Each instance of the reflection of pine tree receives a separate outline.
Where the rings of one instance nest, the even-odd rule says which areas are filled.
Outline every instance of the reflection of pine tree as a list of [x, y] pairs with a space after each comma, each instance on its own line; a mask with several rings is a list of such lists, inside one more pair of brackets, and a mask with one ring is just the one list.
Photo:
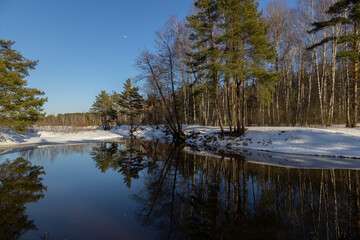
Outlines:
[[36, 166], [32, 166], [30, 162], [22, 158], [18, 158], [13, 161], [6, 160], [4, 163], [0, 164], [0, 239], [19, 239], [21, 235], [30, 230], [36, 230], [36, 225], [34, 224], [34, 220], [29, 220], [27, 215], [25, 213], [26, 209], [25, 204], [35, 202], [44, 197], [44, 191], [46, 191], [46, 187], [42, 183], [43, 179], [39, 176], [46, 173], [45, 172], [42, 167]]
[[113, 170], [117, 170], [117, 161], [119, 154], [117, 153], [121, 150], [118, 149], [118, 144], [116, 143], [108, 143], [104, 142], [97, 145], [93, 146], [91, 151], [90, 154], [95, 162], [96, 164], [96, 168], [98, 168], [103, 173], [105, 173], [109, 168]]
[[124, 176], [124, 182], [129, 189], [130, 189], [132, 180], [139, 178], [139, 172], [143, 170], [147, 166], [147, 162], [146, 162], [142, 153], [134, 147], [133, 139], [131, 139], [130, 144], [110, 143], [100, 143], [100, 145], [93, 147], [91, 153], [92, 157], [96, 164], [96, 167], [104, 173], [109, 169], [113, 170], [118, 172]]
[[[328, 235], [330, 239], [336, 239], [335, 234], [342, 236], [346, 239], [356, 236], [356, 204], [355, 195], [359, 196], [354, 189], [355, 177], [360, 179], [355, 173], [349, 173], [349, 179], [334, 177], [339, 176], [347, 176], [347, 171], [293, 169], [282, 168], [248, 163], [240, 156], [235, 159], [222, 159], [207, 157], [202, 157], [184, 153], [181, 149], [173, 146], [163, 145], [152, 149], [144, 144], [149, 162], [153, 163], [152, 168], [147, 168], [146, 180], [143, 188], [132, 198], [139, 204], [138, 215], [141, 222], [158, 230], [160, 239], [265, 239], [311, 239], [315, 238], [322, 239]], [[338, 222], [342, 222], [348, 226], [336, 228]], [[332, 176], [333, 180], [326, 179], [326, 175], [320, 171], [328, 172], [328, 176]], [[337, 207], [334, 206], [335, 201], [333, 196], [337, 196]], [[329, 222], [329, 227], [325, 226], [324, 222]], [[335, 183], [340, 185], [334, 188]]]
[[143, 154], [139, 151], [135, 150], [134, 145], [133, 138], [132, 138], [129, 145], [128, 144], [127, 149], [124, 154], [123, 161], [121, 162], [119, 171], [123, 176], [124, 174], [124, 183], [125, 181], [127, 187], [130, 188], [132, 179], [138, 179], [139, 177], [139, 172], [143, 170], [146, 166], [148, 164], [144, 164], [144, 158]]
[[[355, 239], [357, 235], [357, 229], [358, 213], [357, 202], [360, 198], [359, 171], [349, 170], [324, 170], [290, 169], [249, 163], [241, 156], [231, 159], [203, 157], [185, 153], [179, 147], [158, 143], [143, 143], [128, 139], [124, 144], [109, 144], [103, 144], [103, 149], [108, 151], [110, 156], [116, 156], [110, 163], [102, 162], [104, 171], [110, 167], [124, 175], [125, 183], [130, 187], [132, 180], [138, 177], [140, 170], [144, 175], [143, 187], [137, 194], [132, 196], [139, 206], [138, 216], [143, 225], [156, 229], [159, 233], [158, 239], [263, 239], [327, 239], [336, 239], [338, 235], [344, 239]], [[98, 163], [103, 157], [93, 159]]]

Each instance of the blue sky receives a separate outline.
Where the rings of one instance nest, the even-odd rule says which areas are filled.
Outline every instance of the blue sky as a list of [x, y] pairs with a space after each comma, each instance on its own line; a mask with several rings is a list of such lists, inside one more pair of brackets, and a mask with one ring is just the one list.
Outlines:
[[[190, 13], [192, 6], [193, 0], [76, 0], [0, 0], [0, 38], [15, 41], [14, 49], [18, 50], [27, 58], [33, 60], [40, 60], [36, 70], [31, 72], [28, 78], [29, 86], [45, 91], [48, 101], [45, 105], [46, 114], [53, 114], [73, 112], [85, 112], [89, 110], [97, 94], [102, 90], [109, 92], [114, 90], [118, 92], [122, 91], [124, 81], [137, 75], [136, 69], [134, 65], [135, 59], [143, 48], [153, 49], [155, 31], [161, 27], [171, 15], [176, 14], [180, 20]], [[260, 7], [264, 7], [269, 0], [260, 1]]]

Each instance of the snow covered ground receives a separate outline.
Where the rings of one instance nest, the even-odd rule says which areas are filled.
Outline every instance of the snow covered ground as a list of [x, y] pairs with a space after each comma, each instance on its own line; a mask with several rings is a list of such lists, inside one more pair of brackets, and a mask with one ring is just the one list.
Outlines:
[[[280, 127], [249, 127], [244, 136], [238, 137], [229, 136], [223, 137], [219, 136], [220, 129], [217, 127], [209, 127], [194, 125], [184, 125], [184, 132], [191, 137], [186, 141], [190, 145], [201, 147], [207, 147], [227, 152], [241, 152], [245, 149], [259, 150], [280, 153], [290, 153], [295, 155], [300, 154], [323, 156], [330, 156], [352, 158], [360, 158], [360, 129], [350, 129], [340, 126], [325, 128]], [[101, 141], [109, 139], [129, 138], [129, 126], [122, 126], [109, 131], [97, 130], [85, 131], [70, 133], [47, 131], [35, 131], [24, 134], [16, 134], [13, 132], [0, 132], [0, 148], [20, 147], [24, 145], [45, 144], [75, 143], [97, 141]], [[171, 141], [171, 136], [164, 133], [164, 129], [158, 129], [152, 126], [142, 126], [134, 133], [136, 137], [142, 140], [150, 141], [154, 140]], [[294, 159], [297, 157], [290, 157]]]
[[[0, 131], [0, 148], [4, 148], [19, 147], [27, 145], [34, 145], [38, 144], [45, 145], [79, 143], [98, 141], [102, 141], [111, 139], [128, 138], [130, 126], [122, 126], [109, 130], [111, 131], [106, 131], [98, 129], [97, 130], [77, 131], [73, 132], [65, 131], [58, 131], [58, 128], [55, 128], [55, 131], [51, 130], [41, 131], [37, 130], [22, 134], [17, 134], [12, 131], [7, 132], [5, 131]], [[151, 126], [142, 126], [134, 135], [140, 139], [149, 141], [159, 139], [170, 139], [170, 136], [166, 136], [164, 132], [161, 132], [165, 129], [156, 129]]]
[[247, 149], [262, 150], [274, 152], [301, 154], [306, 154], [322, 156], [332, 156], [354, 158], [360, 158], [360, 129], [350, 129], [343, 127], [315, 128], [287, 127], [249, 127], [244, 136], [238, 137], [227, 137], [221, 138], [215, 133], [219, 128], [207, 127], [199, 127], [194, 127], [194, 132], [200, 132], [199, 136], [193, 139], [188, 139], [187, 142], [196, 145], [198, 145], [205, 141], [207, 145], [214, 147], [225, 149]]

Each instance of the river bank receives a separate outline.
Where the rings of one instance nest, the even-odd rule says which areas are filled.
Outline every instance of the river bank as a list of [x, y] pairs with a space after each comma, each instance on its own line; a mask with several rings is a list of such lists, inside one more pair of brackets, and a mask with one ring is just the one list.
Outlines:
[[[243, 136], [236, 137], [232, 136], [219, 136], [220, 129], [217, 127], [193, 125], [184, 125], [184, 133], [189, 137], [186, 141], [187, 145], [215, 148], [219, 150], [235, 152], [247, 149], [284, 153], [351, 158], [360, 158], [360, 129], [351, 129], [339, 126], [335, 127], [321, 128], [285, 127], [249, 127]], [[100, 129], [96, 130], [69, 132], [41, 131], [33, 131], [23, 134], [17, 134], [11, 131], [7, 132], [2, 130], [0, 133], [0, 148], [8, 148], [39, 144], [43, 145], [62, 144], [68, 144], [126, 138], [130, 138], [129, 126], [122, 126], [106, 131]], [[134, 134], [138, 139], [148, 141], [164, 141], [171, 142], [171, 135], [167, 135], [164, 128], [151, 126], [140, 126]]]

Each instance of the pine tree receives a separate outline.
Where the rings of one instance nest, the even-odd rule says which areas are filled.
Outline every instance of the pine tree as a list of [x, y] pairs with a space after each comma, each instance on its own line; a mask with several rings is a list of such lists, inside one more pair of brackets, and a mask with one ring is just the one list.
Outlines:
[[131, 130], [132, 132], [133, 128], [134, 122], [135, 117], [142, 113], [143, 109], [143, 99], [141, 95], [138, 93], [139, 89], [135, 87], [133, 87], [132, 88], [131, 79], [127, 79], [125, 83], [124, 84], [124, 90], [119, 96], [118, 104], [121, 108], [121, 113], [122, 113], [128, 116], [130, 120]]
[[216, 33], [216, 29], [219, 18], [219, 5], [217, 0], [198, 0], [194, 3], [195, 7], [196, 13], [186, 18], [188, 21], [187, 27], [191, 29], [192, 32], [190, 38], [193, 43], [191, 47], [193, 51], [188, 54], [192, 57], [193, 61], [186, 63], [195, 71], [206, 71], [206, 77], [209, 81], [209, 86], [215, 97], [215, 102], [218, 119], [222, 135], [224, 134], [222, 115], [219, 104], [219, 96], [218, 92], [219, 84], [219, 72], [221, 67], [220, 56], [220, 50]]
[[325, 38], [321, 41], [309, 47], [308, 50], [312, 49], [325, 44], [331, 41], [336, 41], [337, 44], [348, 43], [351, 45], [352, 50], [346, 49], [343, 51], [338, 52], [337, 56], [341, 58], [345, 58], [349, 59], [353, 61], [353, 70], [354, 74], [353, 81], [353, 98], [352, 119], [352, 123], [350, 123], [349, 127], [356, 127], [358, 119], [358, 106], [359, 102], [358, 89], [359, 74], [360, 46], [359, 47], [360, 41], [359, 29], [360, 19], [360, 2], [357, 0], [341, 0], [331, 5], [327, 12], [331, 17], [329, 20], [320, 22], [315, 22], [311, 25], [314, 27], [309, 33], [314, 33], [326, 28], [334, 26], [339, 24], [344, 25], [353, 26], [353, 32], [350, 32], [339, 37], [332, 36]]
[[101, 91], [101, 92], [96, 98], [95, 102], [94, 102], [90, 111], [93, 113], [100, 114], [101, 120], [101, 125], [105, 128], [103, 129], [108, 129], [110, 128], [110, 124], [115, 118], [116, 120], [117, 114], [115, 108], [115, 106], [110, 95], [104, 91]]
[[27, 80], [25, 79], [29, 74], [29, 70], [33, 70], [37, 64], [38, 61], [32, 61], [25, 58], [17, 51], [11, 48], [15, 42], [11, 41], [7, 41], [0, 39], [0, 127], [5, 127], [9, 129], [14, 129], [18, 132], [25, 132], [29, 126], [44, 117], [42, 105], [48, 100], [43, 97], [44, 92], [34, 88], [27, 87]]
[[223, 66], [225, 74], [231, 75], [236, 86], [237, 126], [237, 131], [245, 130], [246, 87], [248, 82], [255, 79], [261, 87], [260, 94], [264, 103], [271, 101], [270, 94], [273, 89], [272, 85], [276, 82], [276, 75], [267, 68], [268, 63], [272, 61], [276, 55], [275, 49], [273, 45], [269, 40], [267, 36], [267, 28], [265, 20], [262, 15], [262, 12], [258, 12], [258, 4], [253, 0], [219, 0], [220, 17], [219, 26], [222, 30], [222, 34], [218, 37], [220, 42], [225, 43], [225, 47], [222, 52], [222, 58], [225, 59]]

